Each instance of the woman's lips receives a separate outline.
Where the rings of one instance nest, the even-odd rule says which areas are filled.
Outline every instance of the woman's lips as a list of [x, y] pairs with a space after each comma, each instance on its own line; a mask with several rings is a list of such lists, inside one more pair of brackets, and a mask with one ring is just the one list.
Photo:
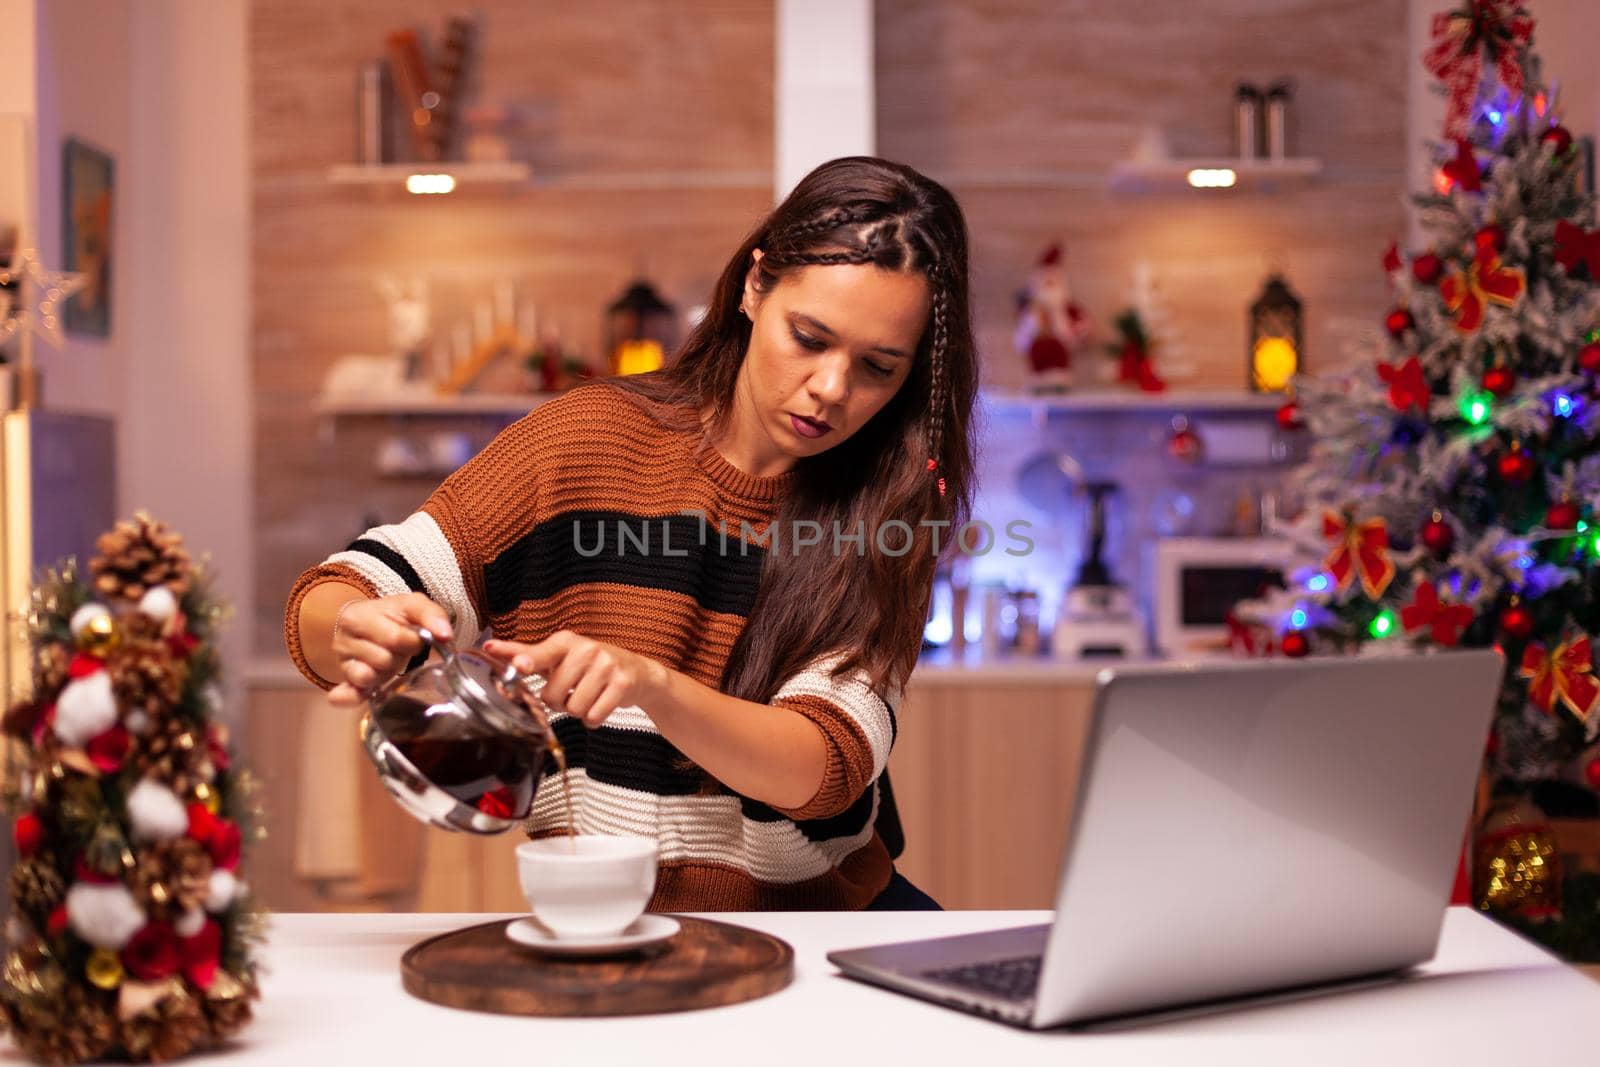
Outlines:
[[790, 414], [790, 418], [795, 431], [802, 436], [813, 439], [821, 437], [832, 429], [827, 423], [814, 421]]

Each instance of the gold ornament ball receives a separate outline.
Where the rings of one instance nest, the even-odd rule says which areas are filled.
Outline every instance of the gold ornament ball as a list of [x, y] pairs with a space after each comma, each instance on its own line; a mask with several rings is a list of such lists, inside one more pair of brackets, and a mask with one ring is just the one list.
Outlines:
[[109, 614], [92, 616], [74, 635], [79, 649], [87, 654], [100, 658], [105, 658], [121, 644], [121, 634], [115, 619]]
[[1532, 919], [1559, 917], [1562, 901], [1562, 866], [1550, 828], [1540, 812], [1524, 803], [1493, 812], [1476, 840], [1474, 849], [1475, 897], [1480, 909], [1513, 914]]
[[89, 982], [101, 990], [111, 990], [117, 988], [122, 982], [124, 975], [123, 967], [117, 954], [107, 949], [96, 949], [90, 955], [86, 963], [85, 972]]
[[200, 803], [213, 815], [217, 814], [221, 807], [221, 800], [216, 790], [206, 783], [200, 783], [194, 787], [194, 798]]

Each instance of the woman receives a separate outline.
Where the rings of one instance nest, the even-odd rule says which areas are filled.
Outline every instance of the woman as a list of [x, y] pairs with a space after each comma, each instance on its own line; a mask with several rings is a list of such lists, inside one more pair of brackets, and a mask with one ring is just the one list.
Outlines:
[[[417, 624], [469, 641], [486, 627], [496, 636], [485, 647], [546, 678], [544, 693], [566, 752], [579, 832], [655, 835], [662, 858], [653, 911], [938, 907], [897, 873], [875, 823], [899, 694], [918, 657], [935, 564], [969, 511], [972, 453], [968, 433], [977, 375], [969, 317], [965, 220], [952, 195], [908, 166], [852, 156], [817, 167], [745, 241], [720, 276], [706, 317], [664, 371], [585, 385], [545, 404], [501, 434], [402, 523], [377, 528], [297, 581], [288, 604], [285, 635], [299, 667], [350, 706], [421, 653]], [[527, 828], [534, 837], [563, 831], [561, 789], [541, 788]]]

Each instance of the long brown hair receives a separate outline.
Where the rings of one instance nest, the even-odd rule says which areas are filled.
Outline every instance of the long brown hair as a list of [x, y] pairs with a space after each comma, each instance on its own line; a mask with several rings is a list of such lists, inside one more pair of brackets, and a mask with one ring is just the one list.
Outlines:
[[[784, 538], [765, 556], [756, 603], [724, 669], [721, 689], [736, 697], [766, 703], [785, 680], [821, 654], [841, 653], [835, 673], [864, 668], [879, 693], [904, 683], [917, 661], [935, 566], [970, 513], [974, 456], [969, 433], [978, 373], [969, 309], [967, 234], [963, 213], [948, 190], [908, 166], [873, 157], [845, 157], [820, 165], [743, 241], [720, 275], [704, 318], [661, 372], [611, 379], [612, 384], [686, 414], [710, 410], [715, 430], [731, 416], [736, 378], [750, 342], [752, 324], [739, 309], [754, 250], [763, 250], [755, 286], [764, 293], [779, 284], [785, 272], [804, 266], [871, 263], [885, 270], [919, 270], [929, 281], [932, 307], [908, 377], [888, 404], [848, 440], [825, 452], [800, 459], [774, 521], [784, 534], [806, 520], [820, 524], [822, 543], [795, 552]], [[865, 534], [865, 550], [835, 550], [834, 531]], [[878, 549], [877, 531], [894, 553], [907, 541], [896, 519], [912, 532], [910, 550], [896, 556]]]

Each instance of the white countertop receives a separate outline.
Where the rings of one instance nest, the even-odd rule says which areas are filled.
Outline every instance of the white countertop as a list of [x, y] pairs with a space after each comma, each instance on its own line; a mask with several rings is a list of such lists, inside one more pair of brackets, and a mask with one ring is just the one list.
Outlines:
[[401, 989], [398, 962], [406, 948], [427, 936], [495, 918], [487, 914], [276, 915], [263, 961], [268, 969], [256, 1020], [221, 1054], [186, 1061], [230, 1064], [371, 1065], [596, 1064], [709, 1064], [909, 1067], [920, 1063], [994, 1067], [1016, 1064], [1307, 1065], [1399, 1064], [1500, 1067], [1525, 1055], [1553, 1067], [1596, 1062], [1600, 985], [1469, 909], [1455, 908], [1448, 915], [1438, 957], [1403, 982], [1106, 1031], [1026, 1032], [844, 979], [823, 957], [828, 950], [919, 937], [960, 933], [1047, 921], [1045, 912], [753, 913], [707, 916], [769, 931], [793, 944], [796, 954], [795, 981], [777, 994], [741, 1005], [671, 1015], [589, 1019], [519, 1018], [445, 1009], [411, 997]]

